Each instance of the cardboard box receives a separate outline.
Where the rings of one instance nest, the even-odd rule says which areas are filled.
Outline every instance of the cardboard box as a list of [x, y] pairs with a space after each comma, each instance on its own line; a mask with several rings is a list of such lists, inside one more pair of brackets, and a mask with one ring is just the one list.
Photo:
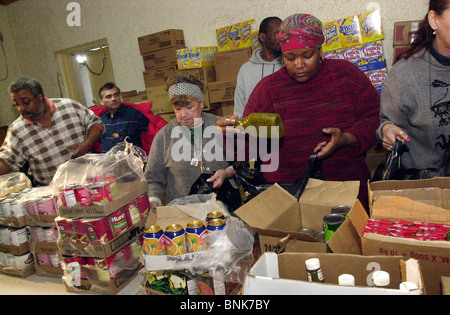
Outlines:
[[0, 252], [9, 253], [18, 256], [24, 255], [26, 253], [30, 251], [30, 243], [28, 242], [24, 242], [26, 243], [21, 244], [18, 246], [12, 245], [0, 244]]
[[[265, 253], [255, 264], [246, 277], [243, 291], [243, 295], [284, 295], [288, 294], [297, 295], [419, 295], [420, 291], [405, 292], [398, 289], [401, 282], [407, 281], [415, 283], [425, 290], [421, 276], [418, 260], [410, 259], [406, 262], [399, 257], [389, 257], [373, 256], [367, 257], [355, 255], [335, 254], [289, 253], [278, 254], [273, 253]], [[319, 258], [324, 278], [326, 283], [314, 283], [307, 280], [305, 261], [310, 258]], [[390, 274], [391, 289], [377, 288], [371, 287], [371, 273], [376, 270], [384, 270]], [[352, 274], [355, 278], [355, 287], [338, 286], [338, 276], [345, 273]]]
[[163, 85], [166, 83], [168, 77], [174, 73], [178, 71], [176, 66], [170, 66], [170, 67], [153, 70], [145, 71], [143, 73], [144, 80], [145, 86], [146, 88]]
[[36, 273], [36, 270], [35, 263], [33, 263], [29, 265], [24, 269], [21, 269], [9, 267], [5, 267], [0, 264], [0, 273], [16, 276], [22, 277], [25, 278], [30, 276]]
[[59, 212], [60, 216], [68, 218], [93, 217], [104, 216], [108, 215], [121, 208], [130, 202], [137, 198], [143, 194], [148, 192], [148, 185], [146, 181], [138, 181], [140, 182], [135, 182], [117, 183], [117, 190], [119, 193], [119, 195], [115, 197], [113, 201], [109, 202], [102, 206], [81, 206], [65, 207], [63, 206], [59, 207]]
[[180, 69], [179, 72], [182, 73], [188, 73], [192, 75], [199, 80], [203, 82], [206, 88], [208, 87], [209, 83], [216, 81], [216, 72], [215, 67], [211, 66], [207, 67], [203, 67], [192, 69]]
[[148, 102], [148, 97], [146, 91], [141, 91], [136, 94], [138, 95], [133, 96], [123, 97], [122, 95], [122, 101], [124, 102], [128, 102], [132, 103], [137, 104], [144, 102]]
[[216, 52], [214, 56], [214, 60], [216, 72], [216, 77], [217, 81], [223, 81], [236, 80], [239, 71], [242, 65], [249, 60], [252, 54], [252, 50], [249, 46], [248, 48], [238, 49], [220, 52]]
[[393, 45], [394, 47], [400, 45], [409, 45], [413, 42], [414, 37], [413, 33], [418, 30], [421, 21], [400, 21], [402, 22], [398, 22], [394, 23], [394, 32]]
[[393, 49], [394, 52], [393, 53], [394, 56], [393, 61], [397, 60], [398, 56], [410, 48], [410, 45], [397, 45], [399, 46], [395, 46]]
[[[353, 206], [357, 200], [359, 185], [358, 181], [341, 182], [310, 179], [299, 201], [288, 192], [276, 184], [260, 194], [239, 208], [234, 213], [249, 225], [249, 229], [259, 234], [259, 239], [262, 252], [273, 251], [279, 251], [287, 241], [294, 243], [299, 242], [295, 246], [298, 251], [324, 253], [328, 251], [327, 243], [334, 252], [333, 244], [336, 244], [336, 251], [348, 253], [361, 254], [361, 247], [351, 241], [338, 246], [341, 242], [334, 240], [334, 236], [325, 244], [308, 234], [297, 232], [304, 227], [319, 232], [323, 230], [323, 217], [329, 214], [334, 206], [341, 205]], [[347, 219], [343, 224], [350, 224]]]
[[185, 47], [185, 42], [183, 30], [171, 29], [151, 34], [139, 37], [138, 38], [138, 42], [141, 55], [147, 54], [147, 53], [169, 48]]
[[148, 53], [142, 55], [144, 66], [146, 71], [164, 68], [175, 66], [177, 66], [177, 48], [170, 48], [166, 49]]
[[441, 279], [442, 283], [442, 287], [443, 295], [450, 295], [450, 277], [442, 277]]
[[27, 215], [20, 217], [0, 217], [0, 225], [3, 226], [18, 228], [21, 228], [26, 226], [27, 225], [27, 221], [26, 219]]
[[236, 80], [230, 80], [232, 81], [212, 82], [208, 84], [209, 94], [209, 102], [212, 103], [230, 102], [234, 102], [234, 98], [236, 86]]
[[[344, 222], [329, 242], [334, 242], [331, 246], [334, 252], [344, 253], [348, 250], [342, 247], [351, 244], [356, 247], [360, 246], [363, 255], [400, 256], [406, 258], [413, 258], [420, 261], [424, 282], [427, 289], [427, 294], [441, 294], [440, 280], [442, 276], [450, 276], [450, 242], [436, 241], [425, 242], [413, 239], [405, 239], [374, 234], [363, 234], [368, 218], [363, 207], [356, 202], [349, 214], [349, 219]], [[403, 221], [430, 222], [450, 225], [450, 212], [448, 208], [448, 191], [449, 178], [436, 178], [427, 180], [407, 181], [387, 181], [371, 183], [369, 187], [369, 196], [372, 219], [405, 220]], [[443, 205], [447, 208], [440, 207], [436, 205]]]

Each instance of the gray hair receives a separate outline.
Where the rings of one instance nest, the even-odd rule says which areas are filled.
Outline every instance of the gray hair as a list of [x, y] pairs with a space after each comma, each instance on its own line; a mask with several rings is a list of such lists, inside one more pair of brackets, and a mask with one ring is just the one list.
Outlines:
[[41, 93], [44, 97], [44, 93], [41, 85], [38, 80], [29, 76], [22, 76], [11, 83], [9, 87], [9, 92], [12, 93], [16, 93], [24, 89], [28, 89], [32, 94], [33, 96], [37, 96]]

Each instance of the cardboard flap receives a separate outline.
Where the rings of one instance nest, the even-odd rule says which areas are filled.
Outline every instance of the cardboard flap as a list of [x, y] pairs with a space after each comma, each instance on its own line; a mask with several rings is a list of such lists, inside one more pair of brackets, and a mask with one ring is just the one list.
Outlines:
[[408, 221], [415, 221], [436, 223], [450, 225], [450, 210], [425, 204], [405, 197], [387, 196], [379, 196], [374, 200], [371, 218], [376, 219], [387, 219], [394, 220], [398, 219]]
[[[246, 223], [251, 226], [258, 229], [266, 229], [270, 228], [288, 231], [295, 231], [300, 228], [298, 225], [300, 221], [297, 200], [290, 194], [277, 184], [275, 184], [239, 208], [234, 213]], [[287, 211], [289, 211], [289, 216], [283, 215]], [[285, 219], [289, 217], [289, 221]]]
[[344, 205], [353, 206], [354, 202], [358, 195], [360, 182], [358, 181], [347, 181], [343, 182], [335, 181], [324, 181], [310, 178], [308, 183], [300, 199], [300, 203], [305, 202], [305, 203], [310, 202], [321, 203], [335, 206], [336, 205]]

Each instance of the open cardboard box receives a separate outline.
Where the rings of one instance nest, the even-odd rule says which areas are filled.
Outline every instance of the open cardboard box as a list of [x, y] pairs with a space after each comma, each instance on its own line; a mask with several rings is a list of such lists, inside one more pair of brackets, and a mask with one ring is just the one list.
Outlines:
[[148, 185], [146, 181], [137, 181], [133, 182], [117, 183], [117, 191], [119, 192], [118, 196], [114, 196], [112, 201], [105, 204], [106, 205], [86, 206], [59, 207], [59, 212], [60, 216], [68, 218], [93, 217], [105, 216], [110, 214], [126, 205], [131, 202], [135, 199], [148, 192]]
[[[349, 214], [349, 219], [344, 222], [329, 242], [334, 252], [344, 253], [348, 252], [345, 248], [346, 244], [352, 244], [356, 247], [360, 246], [361, 251], [363, 255], [401, 256], [405, 258], [413, 258], [419, 260], [427, 293], [432, 295], [441, 294], [441, 276], [450, 276], [450, 241], [421, 241], [413, 239], [405, 239], [368, 233], [362, 235], [368, 219], [366, 212], [360, 203], [356, 202]], [[450, 225], [450, 213], [449, 209], [431, 205], [445, 205], [448, 194], [448, 184], [450, 180], [437, 178], [429, 180], [407, 181], [390, 181], [373, 183], [369, 185], [369, 194], [372, 219], [402, 220], [416, 222], [429, 222]]]
[[[401, 282], [407, 281], [415, 283], [424, 290], [419, 264], [417, 260], [411, 259], [405, 261], [400, 257], [364, 256], [340, 254], [292, 253], [277, 254], [273, 253], [265, 253], [255, 264], [246, 277], [243, 291], [243, 295], [274, 295], [278, 294], [287, 295], [344, 295], [348, 294], [357, 295], [396, 295], [407, 294], [416, 295], [422, 293], [418, 291], [405, 292], [398, 289]], [[319, 258], [324, 277], [325, 283], [314, 283], [307, 280], [305, 261], [310, 258]], [[377, 270], [382, 270], [390, 273], [390, 289], [371, 287], [371, 273]], [[345, 273], [352, 274], [355, 278], [355, 287], [338, 286], [338, 276]]]
[[[304, 227], [319, 232], [323, 230], [323, 217], [329, 214], [334, 206], [343, 205], [353, 206], [356, 202], [359, 189], [359, 181], [340, 182], [310, 179], [299, 201], [288, 192], [276, 184], [260, 194], [239, 208], [234, 213], [249, 225], [249, 229], [259, 234], [261, 252], [273, 251], [280, 252], [288, 240], [290, 249], [297, 251], [324, 253], [329, 251], [326, 245], [338, 244], [333, 237], [325, 244], [310, 235], [297, 232]], [[360, 246], [354, 246], [351, 242], [345, 249], [346, 253], [361, 254]], [[349, 224], [347, 219], [343, 224]], [[334, 247], [330, 246], [331, 250], [335, 251]], [[340, 248], [340, 253], [344, 250]]]

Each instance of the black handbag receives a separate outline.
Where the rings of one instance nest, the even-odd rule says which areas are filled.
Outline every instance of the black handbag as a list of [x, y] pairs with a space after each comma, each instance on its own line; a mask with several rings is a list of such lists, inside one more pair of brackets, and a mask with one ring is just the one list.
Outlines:
[[373, 182], [377, 181], [398, 179], [400, 175], [399, 174], [401, 167], [401, 158], [402, 142], [397, 139], [392, 149], [387, 156], [385, 163], [381, 163], [377, 168], [375, 172], [372, 180]]
[[214, 192], [218, 195], [215, 197], [226, 205], [228, 210], [231, 212], [239, 208], [242, 204], [242, 200], [239, 188], [232, 185], [229, 179], [225, 180], [220, 188], [213, 188], [213, 182], [208, 182], [207, 179], [211, 177], [214, 173], [202, 173], [199, 177], [194, 183], [191, 187], [189, 195], [198, 194], [209, 194]]

